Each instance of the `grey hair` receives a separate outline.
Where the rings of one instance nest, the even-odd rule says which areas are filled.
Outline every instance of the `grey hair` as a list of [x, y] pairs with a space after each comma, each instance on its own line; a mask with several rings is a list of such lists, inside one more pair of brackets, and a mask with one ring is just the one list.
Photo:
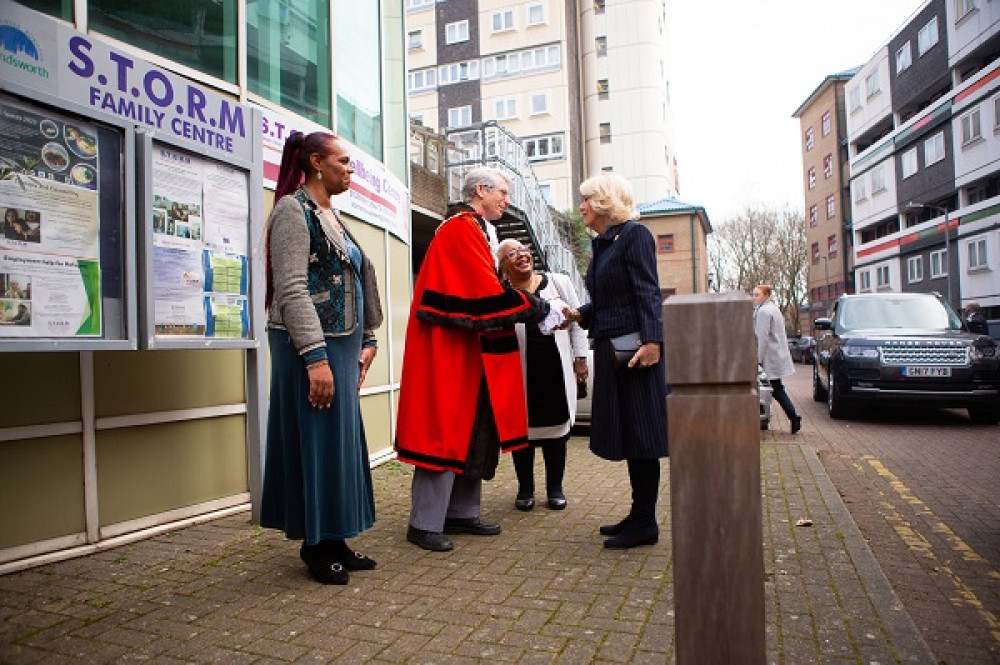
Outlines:
[[504, 258], [507, 252], [514, 246], [521, 246], [521, 242], [519, 240], [512, 238], [507, 238], [500, 242], [495, 252], [497, 260], [500, 261]]
[[499, 187], [502, 182], [507, 182], [507, 178], [497, 169], [490, 167], [477, 167], [467, 172], [464, 178], [462, 189], [462, 200], [466, 203], [471, 203], [477, 194], [477, 187], [481, 184], [491, 188]]

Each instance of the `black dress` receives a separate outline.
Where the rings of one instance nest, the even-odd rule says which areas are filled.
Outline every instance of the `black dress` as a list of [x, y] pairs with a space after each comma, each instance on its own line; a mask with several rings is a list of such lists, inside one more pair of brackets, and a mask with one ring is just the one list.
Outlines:
[[[554, 335], [542, 334], [537, 325], [526, 325], [525, 336], [526, 388], [529, 427], [548, 427], [561, 425], [570, 419], [566, 396], [562, 363]], [[543, 290], [548, 284], [548, 275], [543, 275], [535, 294]], [[565, 441], [569, 434], [556, 440]], [[553, 440], [547, 439], [539, 443]]]

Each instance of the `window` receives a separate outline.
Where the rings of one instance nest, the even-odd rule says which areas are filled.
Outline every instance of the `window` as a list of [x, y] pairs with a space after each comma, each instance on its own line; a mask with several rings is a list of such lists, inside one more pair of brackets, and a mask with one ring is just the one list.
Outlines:
[[446, 85], [464, 81], [475, 80], [479, 78], [479, 60], [472, 60], [463, 62], [442, 65], [438, 68], [439, 76], [439, 85]]
[[857, 271], [858, 283], [858, 288], [859, 292], [871, 292], [871, 273], [867, 270]]
[[509, 31], [514, 29], [514, 13], [512, 9], [502, 10], [492, 14], [492, 31], [495, 32]]
[[937, 250], [930, 253], [930, 274], [931, 278], [938, 278], [947, 276], [948, 272], [946, 258], [946, 251], [942, 249], [943, 250]]
[[429, 91], [436, 88], [437, 69], [433, 68], [412, 71], [408, 75], [408, 89], [410, 94], [416, 94]]
[[610, 98], [609, 83], [609, 79], [599, 79], [597, 82], [597, 91], [599, 100], [607, 100]]
[[543, 199], [547, 205], [552, 205], [552, 185], [549, 183], [539, 183], [539, 190]]
[[816, 184], [816, 171], [815, 167], [811, 167], [808, 171], [808, 187], [810, 190], [815, 188]]
[[827, 250], [828, 257], [833, 258], [837, 256], [838, 247], [837, 236], [834, 234], [828, 236], [828, 252]]
[[907, 259], [907, 282], [912, 284], [918, 282], [923, 281], [923, 256], [915, 256]]
[[980, 108], [977, 108], [964, 115], [961, 119], [962, 135], [962, 144], [963, 146], [979, 140], [981, 135]]
[[446, 44], [452, 44], [467, 41], [469, 40], [469, 20], [463, 20], [446, 24], [445, 29]]
[[559, 68], [561, 61], [561, 47], [557, 44], [492, 56], [482, 58], [482, 70], [483, 78], [487, 80], [516, 76], [520, 74], [529, 74]]
[[872, 185], [871, 190], [873, 194], [885, 191], [886, 188], [885, 181], [884, 167], [880, 165], [872, 170], [871, 175]]
[[1000, 131], [1000, 95], [994, 99], [994, 107], [995, 129]]
[[[329, 40], [329, 2], [314, 1], [302, 4], [302, 15], [288, 25], [282, 22], [267, 3], [260, 0], [246, 0], [247, 53], [246, 58], [249, 91], [294, 111], [315, 122], [328, 125], [332, 118], [330, 77], [331, 50]], [[200, 33], [192, 26], [184, 29], [159, 16], [170, 3], [148, 4], [143, 11], [131, 14], [129, 37], [107, 33], [129, 42], [141, 33], [143, 20], [179, 35], [186, 34], [185, 49], [189, 53], [179, 58], [172, 51], [183, 42], [158, 43], [156, 47], [159, 54], [209, 73], [213, 72], [189, 61], [208, 54], [222, 52], [217, 48], [198, 45], [197, 33], [212, 39], [223, 37], [206, 34], [213, 22], [209, 20]], [[95, 9], [104, 2], [91, 2], [89, 6], [91, 26], [98, 31], [103, 15]], [[220, 10], [206, 9], [206, 21]], [[219, 7], [227, 3], [214, 3], [210, 7]], [[321, 31], [309, 26], [324, 26]], [[309, 16], [309, 25], [302, 19]], [[179, 13], [173, 17], [181, 21]]]
[[600, 143], [611, 143], [612, 138], [611, 123], [600, 123], [599, 127]]
[[595, 38], [595, 47], [597, 57], [602, 57], [607, 55], [607, 36], [600, 36]]
[[507, 98], [495, 100], [494, 105], [494, 113], [497, 120], [507, 120], [517, 118], [516, 100], [515, 96]]
[[564, 157], [563, 134], [555, 134], [557, 135], [541, 136], [522, 140], [522, 144], [529, 161], [534, 162], [562, 159]]
[[[219, 0], [215, 2], [198, 4], [198, 9], [184, 10], [175, 3], [128, 3], [121, 0], [90, 0], [87, 11], [90, 29], [232, 83], [237, 83], [237, 0]], [[266, 3], [250, 0], [247, 10], [248, 20], [255, 19], [248, 35], [248, 46], [251, 51], [250, 59], [256, 63], [263, 59], [261, 52], [271, 39], [277, 40], [283, 30], [304, 41], [296, 52], [286, 48], [268, 55], [281, 70], [277, 75], [291, 78], [294, 67], [288, 58], [296, 58], [297, 66], [315, 65], [325, 58], [329, 64], [329, 40], [319, 38], [304, 26], [287, 27], [271, 17]], [[318, 0], [301, 3], [307, 5], [297, 18], [305, 22], [305, 18], [327, 30], [329, 26], [329, 7]], [[274, 82], [269, 93], [273, 96], [281, 94], [282, 84]], [[24, 2], [33, 9], [37, 2]], [[170, 40], [164, 35], [178, 35]], [[264, 30], [265, 35], [254, 31]], [[301, 103], [294, 108], [302, 109]]]
[[938, 43], [938, 24], [937, 15], [921, 29], [918, 34], [917, 45], [918, 56], [922, 56], [931, 48]]
[[448, 109], [448, 127], [451, 128], [467, 126], [472, 124], [472, 107], [468, 105]]
[[897, 75], [911, 66], [912, 62], [911, 46], [908, 40], [896, 53], [895, 58]]
[[809, 151], [814, 147], [814, 135], [813, 128], [809, 127], [805, 132], [804, 137], [804, 142], [806, 150]]
[[876, 287], [879, 289], [886, 289], [890, 287], [890, 271], [888, 265], [884, 265], [876, 267]]
[[408, 11], [424, 9], [433, 7], [435, 3], [435, 0], [406, 0], [406, 7]]
[[[336, 133], [370, 155], [381, 158], [383, 135], [381, 56], [382, 48], [380, 24], [381, 13], [376, 3], [359, 3], [352, 0], [334, 0], [327, 5], [332, 5], [335, 20], [332, 43], [335, 49], [332, 61], [335, 67], [333, 75], [337, 82], [336, 99]], [[396, 124], [393, 116], [389, 124]], [[268, 4], [273, 8], [274, 2]]]
[[408, 115], [410, 120], [419, 124], [423, 124], [424, 120], [424, 112], [410, 112]]
[[810, 206], [809, 212], [809, 216], [810, 226], [816, 226], [818, 222], [818, 205], [814, 204]]
[[832, 153], [826, 155], [823, 160], [823, 165], [824, 175], [826, 179], [830, 178], [833, 174], [833, 168]]
[[658, 252], [663, 253], [674, 252], [674, 234], [662, 234], [657, 236], [657, 242]]
[[811, 253], [812, 263], [818, 263], [820, 259], [820, 251], [818, 242], [814, 242], [811, 246]]
[[861, 100], [861, 94], [860, 85], [850, 90], [848, 94], [849, 100], [849, 108], [851, 113], [852, 113], [860, 109], [862, 105]]
[[968, 265], [970, 271], [988, 269], [987, 240], [984, 236], [970, 241], [967, 246], [968, 252]]
[[901, 174], [903, 179], [907, 178], [915, 174], [918, 169], [917, 150], [916, 148], [912, 148], [901, 155]]
[[826, 201], [826, 215], [827, 219], [833, 218], [836, 214], [836, 209], [835, 198], [833, 194], [827, 196]]
[[854, 202], [860, 202], [867, 199], [867, 193], [866, 180], [863, 176], [853, 181], [854, 191]]
[[594, 0], [594, 8], [595, 14], [601, 14], [605, 13], [605, 0]]
[[943, 131], [936, 134], [924, 142], [924, 156], [925, 168], [930, 165], [944, 159], [945, 155], [945, 146], [944, 133]]
[[821, 123], [822, 129], [822, 136], [826, 137], [831, 133], [832, 129], [832, 118], [831, 113], [828, 111], [823, 114]]
[[866, 97], [870, 99], [880, 92], [879, 72], [876, 70], [867, 76], [865, 80]]
[[961, 20], [964, 16], [973, 11], [976, 7], [975, 0], [955, 0], [955, 7], [956, 23]]
[[531, 96], [531, 115], [535, 115], [546, 114], [550, 112], [549, 103], [549, 96], [547, 92], [543, 92], [539, 93], [533, 93]]
[[528, 5], [526, 10], [527, 14], [527, 25], [529, 26], [543, 25], [546, 21], [545, 8], [544, 4], [539, 3]]
[[416, 50], [422, 48], [422, 30], [414, 30], [408, 32], [408, 50]]

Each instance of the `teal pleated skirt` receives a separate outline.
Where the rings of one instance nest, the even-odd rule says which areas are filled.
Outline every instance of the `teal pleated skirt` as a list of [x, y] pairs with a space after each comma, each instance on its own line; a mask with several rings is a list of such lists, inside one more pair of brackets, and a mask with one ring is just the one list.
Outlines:
[[333, 373], [335, 390], [332, 405], [327, 409], [314, 409], [308, 402], [309, 382], [304, 363], [286, 331], [274, 329], [268, 331], [271, 366], [270, 398], [261, 515], [261, 526], [283, 530], [288, 538], [314, 544], [321, 541], [353, 538], [374, 524], [375, 510], [368, 454], [357, 389], [362, 333], [359, 329], [348, 337], [326, 338], [327, 356]]

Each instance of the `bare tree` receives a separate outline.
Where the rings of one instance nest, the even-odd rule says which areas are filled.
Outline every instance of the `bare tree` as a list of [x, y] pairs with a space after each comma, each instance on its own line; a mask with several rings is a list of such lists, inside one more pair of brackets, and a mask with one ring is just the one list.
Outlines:
[[748, 205], [742, 212], [719, 223], [709, 238], [709, 262], [716, 276], [717, 288], [722, 291], [736, 290], [749, 292], [758, 284], [772, 284], [774, 301], [785, 314], [794, 333], [801, 329], [800, 308], [804, 303], [807, 290], [808, 252], [804, 216], [789, 209], [775, 209], [760, 205]]

